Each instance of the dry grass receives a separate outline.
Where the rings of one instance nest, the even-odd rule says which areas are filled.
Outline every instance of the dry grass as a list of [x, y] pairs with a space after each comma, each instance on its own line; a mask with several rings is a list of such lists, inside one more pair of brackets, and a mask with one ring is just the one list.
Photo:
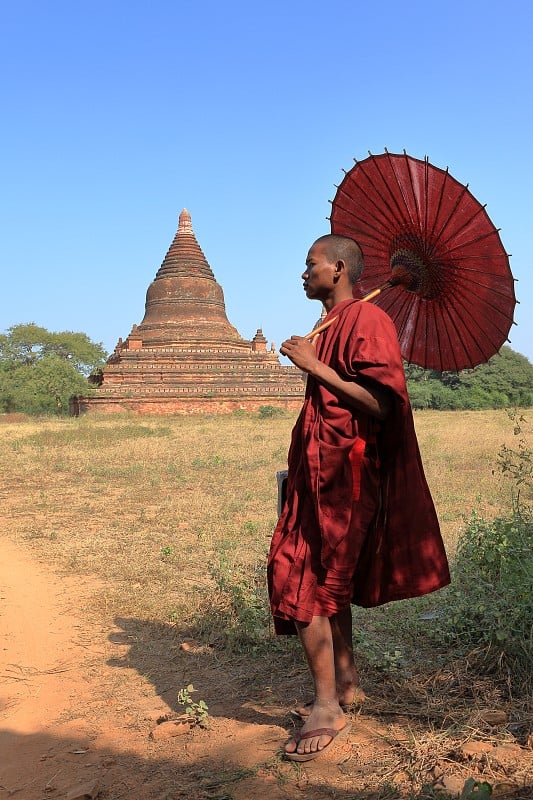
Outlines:
[[209, 565], [224, 551], [236, 552], [245, 567], [263, 559], [275, 518], [275, 470], [283, 465], [292, 418], [270, 419], [231, 416], [220, 418], [147, 418], [115, 417], [17, 422], [0, 428], [3, 441], [0, 467], [6, 492], [3, 525], [11, 537], [23, 540], [68, 571], [90, 572], [108, 581], [124, 613], [167, 619], [172, 612], [188, 613], [194, 603], [194, 591], [210, 584]]
[[[191, 605], [191, 588], [211, 584], [208, 566], [222, 551], [246, 567], [262, 562], [275, 520], [276, 494], [275, 471], [284, 467], [294, 414], [280, 417], [262, 418], [258, 415], [171, 418], [118, 416], [14, 421], [1, 427], [0, 467], [6, 492], [3, 525], [10, 536], [26, 542], [70, 571], [90, 572], [114, 583], [127, 583], [130, 612], [165, 619], [178, 605], [183, 609]], [[497, 452], [503, 443], [513, 446], [512, 426], [504, 411], [477, 412], [418, 412], [416, 422], [422, 455], [448, 548], [452, 551], [464, 518], [474, 509], [490, 518], [508, 506], [508, 487], [495, 468]], [[157, 587], [157, 597], [146, 589]]]
[[502, 479], [497, 466], [497, 455], [503, 443], [512, 448], [516, 446], [512, 425], [505, 411], [473, 411], [451, 412], [418, 412], [415, 418], [417, 432], [427, 477], [434, 499], [448, 551], [453, 552], [463, 520], [475, 509], [482, 517], [490, 519], [509, 508], [510, 488], [508, 482]]
[[[222, 675], [226, 691], [234, 698], [261, 698], [269, 675], [268, 701], [286, 704], [289, 697], [300, 695], [307, 673], [298, 649], [285, 642], [257, 656], [252, 647], [224, 661], [223, 640], [227, 632], [227, 612], [216, 590], [227, 579], [248, 591], [261, 576], [276, 515], [276, 470], [283, 468], [295, 414], [264, 418], [256, 414], [215, 417], [173, 417], [93, 416], [77, 419], [10, 419], [0, 426], [0, 461], [3, 514], [0, 520], [0, 533], [31, 547], [39, 557], [66, 572], [94, 574], [102, 588], [94, 599], [93, 612], [123, 626], [140, 672], [152, 677], [157, 664], [161, 686], [166, 682], [162, 653], [175, 650], [176, 641], [191, 635], [200, 640], [198, 650], [190, 653], [184, 686], [192, 674], [201, 674], [204, 687], [212, 684], [214, 701]], [[487, 737], [478, 722], [478, 708], [499, 707], [506, 702], [499, 685], [477, 675], [472, 662], [436, 667], [429, 653], [417, 651], [418, 667], [416, 673], [385, 672], [370, 660], [363, 664], [364, 684], [372, 699], [365, 708], [374, 715], [405, 715], [413, 732], [412, 742], [398, 741], [393, 759], [383, 765], [383, 780], [409, 762], [423, 773], [425, 753], [445, 753], [476, 732]], [[449, 551], [453, 551], [463, 522], [474, 509], [489, 518], [508, 510], [510, 487], [497, 470], [497, 454], [503, 444], [516, 447], [512, 424], [504, 411], [476, 412], [418, 412], [415, 418], [423, 459]], [[383, 608], [361, 615], [378, 633]], [[529, 717], [515, 717], [516, 724], [527, 725]], [[404, 635], [399, 621], [397, 635]]]
[[[262, 418], [258, 413], [215, 417], [176, 417], [92, 416], [76, 419], [17, 419], [1, 426], [0, 466], [5, 493], [0, 531], [26, 544], [67, 572], [94, 574], [105, 583], [97, 603], [110, 615], [152, 620], [162, 623], [179, 620], [183, 630], [194, 621], [204, 637], [224, 636], [225, 609], [218, 608], [215, 587], [229, 578], [246, 593], [262, 576], [271, 533], [276, 519], [276, 470], [284, 467], [294, 414]], [[475, 509], [490, 518], [509, 505], [509, 488], [496, 468], [497, 453], [503, 443], [514, 446], [512, 425], [504, 411], [477, 412], [418, 412], [416, 422], [422, 455], [449, 551], [453, 550], [464, 519]]]

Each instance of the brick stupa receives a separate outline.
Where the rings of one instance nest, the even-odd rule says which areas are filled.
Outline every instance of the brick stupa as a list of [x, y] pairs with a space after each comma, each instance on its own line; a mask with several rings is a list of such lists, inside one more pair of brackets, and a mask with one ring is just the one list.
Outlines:
[[126, 341], [119, 340], [100, 376], [92, 379], [98, 387], [93, 395], [74, 399], [72, 413], [91, 411], [113, 412], [129, 410], [141, 413], [227, 413], [238, 409], [253, 410], [268, 405], [293, 409], [299, 408], [303, 399], [304, 385], [300, 371], [294, 367], [281, 365], [274, 346], [269, 347], [260, 328], [251, 341], [243, 339], [227, 318], [222, 287], [218, 284], [195, 236], [188, 211], [183, 210], [179, 218], [178, 230], [162, 264], [147, 292], [144, 318], [139, 325], [134, 325]]

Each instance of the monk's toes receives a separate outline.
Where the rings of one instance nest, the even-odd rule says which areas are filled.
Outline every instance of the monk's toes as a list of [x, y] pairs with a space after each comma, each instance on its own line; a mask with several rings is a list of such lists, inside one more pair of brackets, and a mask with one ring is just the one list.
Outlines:
[[308, 739], [301, 743], [305, 746], [298, 752], [307, 753], [314, 753], [319, 751], [323, 749], [329, 745], [333, 738], [329, 736], [322, 736], [314, 738]]
[[331, 742], [333, 738], [334, 737], [328, 736], [321, 736], [316, 742], [316, 744], [313, 750], [321, 750], [328, 746]]

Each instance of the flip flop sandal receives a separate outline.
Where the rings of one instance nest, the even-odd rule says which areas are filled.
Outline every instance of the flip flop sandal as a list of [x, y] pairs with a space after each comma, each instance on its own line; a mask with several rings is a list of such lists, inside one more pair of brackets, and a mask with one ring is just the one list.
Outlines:
[[339, 730], [328, 728], [319, 728], [302, 734], [298, 732], [292, 737], [297, 746], [300, 741], [324, 735], [331, 736], [330, 742], [321, 749], [309, 753], [287, 752], [284, 753], [285, 758], [294, 762], [305, 762], [316, 759], [321, 755], [331, 746], [334, 741], [347, 734], [351, 728], [351, 723], [347, 723], [344, 727]]

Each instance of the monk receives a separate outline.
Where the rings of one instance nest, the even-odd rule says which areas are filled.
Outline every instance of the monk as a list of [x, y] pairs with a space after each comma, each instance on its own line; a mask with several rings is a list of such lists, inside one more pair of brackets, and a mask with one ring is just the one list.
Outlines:
[[321, 301], [327, 313], [325, 320], [337, 319], [313, 341], [293, 335], [279, 350], [308, 376], [304, 404], [292, 433], [288, 459], [287, 496], [273, 537], [268, 560], [269, 595], [276, 634], [299, 634], [314, 686], [314, 700], [302, 709], [303, 728], [284, 745], [288, 760], [307, 761], [321, 755], [338, 736], [347, 732], [350, 726], [343, 708], [352, 703], [360, 690], [353, 652], [351, 604], [369, 607], [431, 592], [449, 583], [449, 571], [435, 510], [423, 471], [407, 390], [396, 330], [390, 317], [376, 305], [354, 299], [354, 288], [363, 270], [363, 257], [357, 242], [344, 236], [326, 235], [314, 242], [307, 256], [302, 286], [308, 298]]

